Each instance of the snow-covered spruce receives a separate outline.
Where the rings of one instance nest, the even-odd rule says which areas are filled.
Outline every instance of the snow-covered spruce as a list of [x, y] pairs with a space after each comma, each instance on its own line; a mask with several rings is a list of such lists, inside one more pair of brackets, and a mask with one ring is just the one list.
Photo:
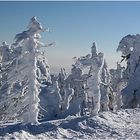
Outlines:
[[109, 109], [109, 90], [110, 76], [104, 56], [104, 54], [100, 52], [99, 54], [95, 43], [94, 42], [91, 48], [91, 54], [86, 55], [77, 59], [76, 58], [75, 66], [83, 70], [83, 74], [85, 70], [87, 75], [86, 82], [86, 86], [85, 88], [87, 92], [87, 97], [85, 102], [86, 102], [88, 110], [90, 110], [90, 114], [94, 115], [98, 114], [99, 111], [108, 111]]
[[1, 65], [1, 69], [0, 73], [1, 77], [0, 82], [1, 80], [0, 93], [1, 91], [0, 98], [0, 119], [3, 120], [18, 120], [23, 121], [21, 122], [25, 124], [27, 123], [38, 124], [38, 120], [39, 110], [38, 106], [40, 100], [38, 96], [40, 91], [40, 87], [42, 83], [42, 81], [49, 81], [50, 79], [49, 71], [49, 67], [44, 57], [42, 52], [40, 51], [40, 47], [45, 47], [50, 45], [46, 45], [40, 42], [40, 37], [39, 32], [45, 31], [36, 17], [32, 17], [28, 26], [28, 30], [24, 31], [21, 33], [17, 34], [15, 38], [15, 42], [10, 46], [11, 45], [8, 45], [4, 42], [0, 48], [1, 48], [1, 54], [2, 58]]
[[140, 35], [138, 34], [136, 35], [128, 35], [122, 38], [117, 49], [117, 51], [121, 51], [122, 53], [122, 61], [126, 60], [126, 68], [123, 75], [123, 80], [127, 82], [127, 86], [122, 90], [122, 95], [123, 107], [126, 108], [134, 108], [140, 106], [140, 72]]
[[81, 69], [76, 67], [74, 64], [73, 67], [71, 70], [71, 74], [67, 77], [65, 81], [66, 83], [66, 90], [68, 90], [69, 86], [75, 91], [70, 95], [69, 96], [69, 100], [70, 98], [72, 99], [68, 101], [70, 101], [68, 111], [67, 109], [67, 114], [72, 115], [76, 115], [80, 116], [83, 115], [83, 111], [84, 107], [83, 105], [84, 105], [86, 100], [85, 96], [86, 98], [86, 93], [84, 88], [85, 86], [85, 79]]

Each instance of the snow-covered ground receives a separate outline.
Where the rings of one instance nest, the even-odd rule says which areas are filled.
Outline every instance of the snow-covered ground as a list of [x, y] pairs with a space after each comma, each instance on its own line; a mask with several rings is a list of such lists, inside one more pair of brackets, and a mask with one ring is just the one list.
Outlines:
[[32, 125], [26, 125], [24, 126], [20, 124], [11, 124], [13, 123], [5, 124], [3, 125], [1, 121], [0, 128], [0, 139], [14, 139], [19, 140], [30, 139], [28, 140], [35, 139], [65, 139], [134, 139], [139, 139], [140, 137], [140, 109], [136, 108], [137, 109], [132, 109], [120, 110], [115, 113], [116, 112], [103, 112], [96, 116], [91, 118], [91, 117], [86, 116], [80, 117], [67, 117], [66, 119], [43, 122], [38, 126]]

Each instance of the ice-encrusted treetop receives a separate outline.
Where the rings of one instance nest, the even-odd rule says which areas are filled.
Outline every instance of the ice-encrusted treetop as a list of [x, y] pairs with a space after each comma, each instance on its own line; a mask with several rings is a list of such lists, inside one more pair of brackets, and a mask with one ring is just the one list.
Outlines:
[[122, 38], [117, 49], [117, 51], [121, 51], [122, 53], [122, 61], [125, 60], [127, 65], [125, 70], [124, 71], [123, 76], [123, 80], [127, 79], [126, 80], [127, 82], [127, 86], [122, 90], [122, 93], [123, 107], [127, 108], [128, 107], [137, 107], [137, 105], [140, 105], [140, 99], [139, 101], [140, 91], [140, 77], [139, 79], [140, 73], [140, 35], [138, 34], [134, 35], [128, 35]]
[[97, 57], [97, 53], [98, 53], [97, 49], [96, 44], [94, 41], [93, 44], [91, 48], [92, 59], [93, 57]]
[[117, 50], [118, 51], [122, 52], [122, 55], [126, 56], [127, 55], [134, 51], [137, 47], [137, 46], [140, 42], [140, 34], [135, 34], [137, 35], [128, 35], [122, 38], [120, 42], [119, 43]]
[[35, 17], [32, 17], [28, 25], [28, 27], [31, 33], [32, 30], [32, 32], [36, 32], [40, 30], [43, 30], [43, 28], [41, 24], [37, 19], [37, 17], [33, 16]]
[[16, 43], [12, 44], [16, 46], [17, 45], [24, 40], [30, 38], [28, 37], [33, 37], [37, 39], [41, 38], [40, 37], [39, 31], [40, 32], [48, 31], [46, 29], [42, 27], [41, 23], [37, 20], [37, 16], [36, 18], [35, 16], [31, 18], [27, 28], [29, 29], [24, 31], [23, 32], [16, 35], [15, 38], [15, 42]]

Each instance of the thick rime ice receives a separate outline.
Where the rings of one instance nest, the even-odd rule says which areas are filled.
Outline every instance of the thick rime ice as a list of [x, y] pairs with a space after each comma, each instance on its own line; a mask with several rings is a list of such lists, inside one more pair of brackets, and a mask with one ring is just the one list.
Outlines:
[[65, 93], [64, 89], [65, 91], [65, 85], [66, 73], [64, 68], [61, 68], [61, 71], [58, 75], [58, 84], [60, 89], [60, 93], [62, 97], [62, 101]]
[[128, 35], [123, 38], [122, 39], [119, 44], [117, 51], [121, 51], [122, 53], [122, 57], [123, 57], [122, 61], [125, 60], [126, 60], [127, 64], [127, 66], [124, 72], [124, 76], [123, 79], [127, 81], [127, 85], [126, 88], [123, 89], [122, 92], [123, 107], [126, 108], [132, 108], [136, 107], [140, 105], [140, 77], [139, 79], [140, 73], [140, 48], [139, 50], [140, 44], [140, 35], [138, 34], [136, 35]]
[[1, 64], [2, 64], [0, 73], [1, 77], [0, 79], [1, 83], [0, 90], [1, 95], [0, 96], [1, 101], [0, 106], [0, 118], [1, 120], [12, 119], [17, 119], [23, 122], [24, 123], [28, 123], [37, 124], [38, 122], [39, 108], [38, 109], [39, 102], [40, 100], [38, 96], [40, 91], [40, 87], [44, 81], [45, 82], [50, 81], [49, 68], [45, 57], [41, 51], [38, 49], [42, 46], [39, 40], [39, 32], [44, 30], [43, 29], [41, 25], [34, 16], [30, 21], [28, 28], [28, 30], [16, 35], [15, 40], [15, 44], [14, 42], [11, 46], [4, 42], [3, 42], [1, 48], [0, 46], [1, 58], [2, 56]]
[[110, 89], [109, 85], [110, 87], [110, 75], [107, 65], [106, 61], [104, 59], [104, 61], [103, 64], [104, 62], [101, 72], [101, 82], [100, 86], [101, 98], [101, 102], [100, 100], [101, 107], [100, 111], [109, 111], [109, 96], [110, 92], [109, 87]]
[[72, 88], [70, 88], [70, 84], [64, 91], [64, 96], [62, 100], [61, 106], [61, 110], [63, 115], [62, 116], [66, 115], [65, 114], [65, 111], [66, 113], [69, 109], [70, 105], [70, 101], [71, 101], [74, 94], [74, 89]]
[[94, 42], [91, 48], [91, 55], [89, 54], [84, 57], [79, 57], [81, 58], [76, 59], [76, 64], [75, 62], [76, 67], [80, 68], [84, 70], [85, 68], [88, 72], [88, 76], [86, 80], [87, 98], [86, 103], [87, 101], [87, 107], [89, 108], [91, 115], [97, 115], [100, 110], [105, 111], [109, 110], [109, 97], [108, 93], [109, 83], [110, 77], [106, 62], [104, 58], [104, 54], [100, 52], [99, 54], [97, 51], [96, 45]]
[[[43, 108], [42, 113], [43, 114], [45, 119], [49, 120], [53, 119], [57, 119], [60, 116], [61, 100], [60, 90], [58, 85], [57, 76], [53, 75], [51, 75], [51, 81], [50, 85], [46, 86], [48, 87], [43, 88], [42, 93], [40, 93], [40, 98], [41, 102], [40, 104], [42, 108]], [[43, 112], [44, 110], [45, 108], [45, 112]]]
[[117, 62], [117, 69], [110, 69], [110, 73], [111, 77], [110, 83], [112, 90], [111, 88], [112, 94], [112, 98], [110, 95], [111, 99], [115, 102], [113, 102], [109, 105], [111, 105], [113, 110], [116, 110], [121, 108], [122, 104], [122, 98], [121, 93], [122, 89], [124, 89], [126, 85], [126, 80], [123, 79], [123, 75], [124, 75], [123, 73], [125, 69], [125, 68], [121, 66], [121, 64]]
[[83, 105], [85, 101], [85, 97], [86, 95], [84, 87], [86, 86], [84, 86], [85, 84], [85, 77], [86, 76], [82, 75], [82, 71], [79, 67], [78, 69], [74, 64], [72, 69], [71, 70], [71, 74], [67, 77], [66, 81], [65, 79], [67, 89], [69, 86], [74, 89], [74, 94], [69, 106], [69, 110], [68, 110], [71, 116], [72, 115], [83, 115]]
[[11, 53], [10, 46], [6, 43], [8, 42], [3, 42], [1, 46], [0, 47], [0, 51], [1, 55], [0, 53], [1, 57], [1, 62], [5, 62], [10, 60], [10, 51]]

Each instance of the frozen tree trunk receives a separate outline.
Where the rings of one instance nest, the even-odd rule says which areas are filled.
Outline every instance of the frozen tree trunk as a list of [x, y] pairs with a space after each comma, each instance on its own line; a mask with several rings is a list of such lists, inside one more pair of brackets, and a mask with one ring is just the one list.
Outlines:
[[36, 77], [36, 67], [37, 69], [36, 63], [37, 65], [36, 55], [35, 48], [37, 47], [35, 42], [34, 39], [35, 38], [30, 37], [28, 41], [29, 44], [28, 44], [31, 49], [29, 52], [27, 62], [24, 62], [28, 64], [28, 70], [29, 70], [27, 75], [29, 79], [28, 88], [29, 92], [28, 90], [29, 98], [29, 105], [28, 116], [27, 123], [31, 123], [30, 122], [34, 124], [38, 123], [38, 118], [39, 108], [38, 110], [39, 99], [38, 97], [39, 93], [37, 87], [38, 83], [36, 79], [37, 75]]
[[[70, 88], [70, 86], [66, 88], [65, 89], [64, 93], [65, 93], [63, 98], [61, 108], [63, 113], [64, 111], [65, 112], [69, 109], [70, 105], [70, 101], [71, 101], [74, 94], [74, 89]], [[65, 114], [66, 113], [64, 113], [64, 114]]]
[[109, 71], [107, 67], [106, 61], [104, 59], [103, 64], [103, 66], [101, 70], [101, 82], [100, 86], [101, 98], [101, 103], [100, 101], [101, 105], [101, 111], [109, 111], [109, 92], [110, 80], [110, 76]]
[[58, 84], [60, 89], [60, 93], [62, 97], [62, 99], [65, 95], [64, 96], [65, 92], [66, 84], [65, 82], [66, 78], [66, 73], [64, 68], [61, 68], [61, 71], [58, 75]]
[[92, 102], [91, 105], [92, 103], [91, 110], [91, 116], [97, 115], [100, 109], [100, 101], [101, 97], [100, 88], [99, 82], [100, 84], [100, 72], [99, 68], [95, 65], [94, 65], [92, 66], [91, 67], [89, 73], [89, 75], [93, 75], [92, 76], [88, 78], [87, 83], [87, 87], [89, 88], [88, 91], [88, 97], [90, 98], [90, 102]]

